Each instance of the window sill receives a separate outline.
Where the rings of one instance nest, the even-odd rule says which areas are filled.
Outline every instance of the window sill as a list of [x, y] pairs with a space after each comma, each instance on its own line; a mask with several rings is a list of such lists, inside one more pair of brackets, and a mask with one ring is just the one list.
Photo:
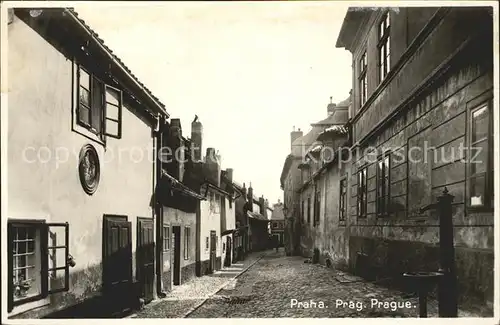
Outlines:
[[24, 303], [13, 307], [13, 310], [9, 313], [8, 314], [8, 318], [13, 317], [26, 312], [30, 311], [34, 309], [39, 308], [50, 305], [50, 297], [46, 297], [48, 298], [41, 298], [38, 300]]
[[72, 131], [81, 135], [92, 141], [97, 143], [101, 145], [105, 148], [106, 148], [106, 142], [101, 139], [97, 134], [88, 128], [83, 126], [74, 121]]
[[484, 206], [466, 206], [466, 209], [468, 213], [494, 213], [494, 209], [490, 207]]

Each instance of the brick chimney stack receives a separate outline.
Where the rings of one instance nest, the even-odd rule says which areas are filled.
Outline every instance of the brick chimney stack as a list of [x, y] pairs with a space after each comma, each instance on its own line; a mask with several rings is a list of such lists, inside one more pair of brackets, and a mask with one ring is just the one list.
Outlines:
[[227, 180], [231, 183], [233, 182], [233, 169], [231, 168], [226, 168], [226, 170], [225, 171]]
[[251, 185], [251, 182], [248, 189], [248, 198], [250, 212], [251, 210], [253, 213], [253, 189]]
[[172, 118], [170, 124], [169, 132], [170, 134], [165, 143], [166, 146], [169, 147], [172, 153], [173, 157], [166, 157], [171, 159], [171, 162], [167, 163], [167, 170], [169, 174], [181, 182], [183, 180], [184, 168], [184, 160], [185, 156], [184, 143], [182, 136], [182, 129], [181, 122], [179, 118]]
[[192, 160], [195, 162], [201, 162], [202, 160], [202, 146], [203, 128], [202, 123], [198, 120], [198, 116], [195, 116], [195, 118], [192, 123], [191, 126], [191, 144]]
[[217, 186], [220, 186], [220, 177], [221, 173], [220, 162], [220, 155], [217, 154], [214, 148], [207, 148], [205, 160], [205, 175], [207, 179]]
[[292, 133], [291, 131], [291, 133], [290, 138], [291, 136], [291, 143], [290, 141], [291, 147], [291, 151], [293, 152], [294, 150], [293, 145], [292, 145], [295, 140], [303, 136], [303, 132], [300, 129], [300, 128], [296, 131], [294, 126]]
[[242, 192], [243, 192], [242, 195], [243, 198], [247, 199], [247, 189], [245, 183], [243, 183]]
[[263, 196], [262, 195], [259, 199], [260, 213], [261, 215], [266, 216], [265, 209], [265, 201]]
[[332, 102], [332, 97], [330, 97], [330, 102], [327, 106], [327, 116], [330, 116], [335, 111], [336, 105], [336, 104]]

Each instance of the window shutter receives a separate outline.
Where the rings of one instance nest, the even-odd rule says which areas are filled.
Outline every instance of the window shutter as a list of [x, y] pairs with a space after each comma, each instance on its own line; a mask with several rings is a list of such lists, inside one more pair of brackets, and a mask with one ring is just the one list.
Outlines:
[[14, 287], [13, 278], [14, 277], [13, 270], [14, 267], [13, 262], [13, 247], [14, 249], [13, 243], [14, 239], [13, 232], [13, 228], [11, 223], [8, 223], [8, 312], [11, 312], [13, 308]]
[[118, 89], [105, 84], [104, 116], [103, 125], [105, 135], [118, 139], [122, 138], [121, 137], [122, 127], [122, 103], [123, 99], [122, 92]]
[[[42, 245], [47, 245], [46, 260], [44, 269], [45, 271], [43, 275], [49, 281], [47, 293], [51, 294], [70, 290], [69, 289], [69, 266], [68, 262], [69, 256], [69, 227], [68, 223], [47, 223], [46, 232], [46, 242]], [[62, 277], [57, 276], [62, 273]]]

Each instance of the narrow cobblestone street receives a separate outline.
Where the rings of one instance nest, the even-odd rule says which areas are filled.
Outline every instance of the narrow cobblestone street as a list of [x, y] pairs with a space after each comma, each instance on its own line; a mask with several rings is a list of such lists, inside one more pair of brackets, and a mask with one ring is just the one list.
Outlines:
[[[344, 274], [345, 283], [337, 280], [342, 273], [322, 266], [304, 263], [304, 258], [298, 257], [286, 257], [281, 250], [279, 253], [270, 252], [240, 277], [230, 283], [187, 317], [202, 318], [225, 317], [231, 318], [256, 317], [418, 317], [418, 297], [411, 297], [407, 294], [382, 287]], [[437, 317], [437, 302], [429, 301], [428, 313], [429, 317]], [[300, 302], [315, 302], [317, 306], [308, 305], [292, 305], [293, 298]], [[471, 317], [478, 316], [467, 312], [459, 311], [459, 317]], [[411, 308], [392, 307], [391, 304], [409, 304]], [[374, 306], [370, 305], [375, 298], [380, 303]], [[342, 301], [342, 305], [337, 304]]]
[[[278, 252], [268, 251], [264, 254], [252, 254], [245, 261], [222, 270], [212, 276], [196, 278], [174, 289], [167, 297], [150, 304], [132, 318], [238, 318], [257, 317], [261, 318], [284, 317], [401, 317], [418, 317], [418, 298], [414, 296], [380, 286], [342, 272], [314, 264], [304, 263], [304, 258], [296, 256], [287, 257], [282, 250]], [[430, 300], [428, 306], [428, 317], [437, 317], [437, 301]], [[459, 317], [480, 317], [484, 315], [459, 310]], [[377, 304], [372, 305], [376, 300]]]
[[174, 289], [168, 293], [166, 297], [153, 302], [145, 306], [143, 310], [134, 315], [129, 318], [183, 318], [200, 304], [202, 303], [234, 278], [243, 272], [262, 257], [263, 253], [255, 253], [249, 255], [244, 261], [233, 263], [230, 268], [225, 267], [221, 270], [216, 272], [212, 275], [200, 277], [195, 277], [186, 283], [179, 286], [174, 286]]

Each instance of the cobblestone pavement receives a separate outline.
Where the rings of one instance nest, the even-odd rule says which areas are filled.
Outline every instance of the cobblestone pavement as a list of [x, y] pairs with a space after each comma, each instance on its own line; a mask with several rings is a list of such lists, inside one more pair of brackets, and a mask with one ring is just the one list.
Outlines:
[[172, 291], [168, 293], [166, 297], [152, 302], [136, 314], [129, 318], [182, 318], [194, 308], [210, 296], [217, 292], [221, 287], [231, 282], [232, 279], [244, 271], [253, 263], [262, 257], [263, 253], [252, 253], [245, 260], [234, 263], [231, 267], [225, 267], [221, 270], [214, 273], [214, 274], [201, 277], [195, 277], [186, 283], [179, 286], [174, 286]]
[[[194, 318], [211, 318], [222, 317], [226, 318], [269, 317], [418, 317], [418, 298], [374, 284], [346, 274], [341, 278], [342, 272], [317, 265], [304, 263], [304, 258], [298, 257], [285, 257], [283, 253], [268, 252], [264, 257], [238, 278], [232, 281], [223, 289], [209, 299], [187, 317]], [[428, 305], [428, 317], [437, 317], [437, 301], [431, 300]], [[298, 302], [309, 302], [309, 307], [313, 305], [311, 301], [316, 303], [316, 308], [306, 308], [306, 304], [290, 306], [294, 298]], [[480, 315], [468, 312], [460, 311], [458, 317], [480, 317]], [[380, 303], [372, 306], [373, 300]], [[342, 278], [347, 281], [337, 281]]]

